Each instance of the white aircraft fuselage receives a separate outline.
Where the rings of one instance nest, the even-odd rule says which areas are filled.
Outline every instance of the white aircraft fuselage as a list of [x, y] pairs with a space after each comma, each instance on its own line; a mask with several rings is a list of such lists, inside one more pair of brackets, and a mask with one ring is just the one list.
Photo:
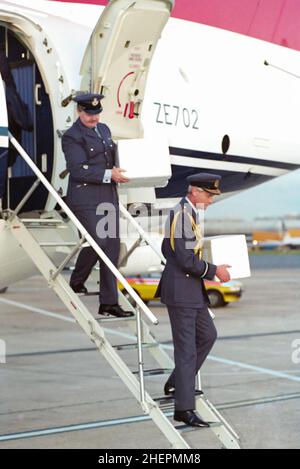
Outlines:
[[[172, 167], [172, 177], [167, 187], [156, 189], [157, 198], [180, 197], [186, 189], [185, 176], [202, 170], [217, 172], [223, 176], [222, 189], [224, 193], [239, 191], [300, 167], [300, 136], [298, 126], [298, 110], [300, 106], [299, 80], [295, 77], [265, 64], [265, 61], [300, 76], [299, 51], [226, 30], [177, 18], [171, 18], [166, 25], [153, 56], [138, 117], [130, 118], [126, 93], [122, 95], [122, 87], [139, 72], [139, 54], [132, 51], [128, 63], [128, 75], [122, 74], [116, 79], [119, 84], [118, 92], [108, 90], [101, 119], [110, 125], [115, 138], [162, 134], [168, 138]], [[80, 70], [89, 39], [104, 7], [90, 4], [73, 4], [62, 2], [16, 0], [15, 2], [0, 1], [0, 15], [9, 57], [11, 53], [20, 87], [24, 89], [23, 69], [33, 62], [39, 76], [33, 84], [35, 94], [25, 93], [25, 99], [34, 101], [31, 106], [35, 115], [45, 113], [42, 129], [37, 121], [35, 141], [30, 149], [36, 152], [34, 158], [45, 172], [55, 188], [65, 194], [67, 181], [58, 177], [65, 167], [59, 134], [70, 126], [76, 117], [74, 102], [65, 107], [60, 104], [74, 90], [82, 89]], [[11, 183], [13, 190], [19, 192], [21, 186], [16, 179], [30, 177], [23, 168], [19, 168]], [[32, 209], [51, 209], [51, 198], [40, 198], [40, 206], [33, 200]], [[18, 41], [22, 56], [18, 57], [19, 66], [15, 65]], [[45, 150], [37, 148], [44, 139], [48, 140]], [[125, 135], [119, 130], [126, 127]]]
[[[61, 135], [76, 119], [75, 103], [67, 98], [75, 91], [95, 91], [104, 93], [102, 120], [110, 125], [114, 139], [164, 136], [168, 141], [172, 174], [167, 187], [154, 187], [157, 200], [181, 197], [187, 191], [186, 176], [201, 171], [212, 172], [222, 175], [222, 191], [225, 196], [243, 190], [300, 167], [300, 136], [298, 118], [300, 106], [299, 78], [300, 74], [300, 51], [277, 43], [206, 24], [191, 20], [192, 10], [203, 2], [190, 1], [186, 16], [168, 17], [171, 0], [139, 0], [134, 7], [129, 0], [114, 0], [110, 6], [40, 0], [16, 0], [12, 1], [0, 1], [0, 40], [3, 44], [20, 95], [28, 105], [34, 120], [33, 132], [22, 131], [20, 142], [57, 191], [64, 196], [68, 177], [61, 178], [66, 163], [61, 148]], [[4, 195], [3, 207], [15, 208], [36, 178], [19, 156], [10, 173], [9, 196]], [[41, 185], [23, 208], [27, 211], [37, 210], [50, 211], [55, 207], [55, 203]], [[0, 85], [0, 143], [2, 154], [8, 145], [7, 114], [4, 90]], [[114, 25], [120, 11], [124, 11], [124, 21]], [[182, 0], [177, 0], [177, 11], [183, 11]], [[130, 17], [125, 15], [130, 9], [137, 8]], [[143, 200], [143, 187], [137, 199]]]

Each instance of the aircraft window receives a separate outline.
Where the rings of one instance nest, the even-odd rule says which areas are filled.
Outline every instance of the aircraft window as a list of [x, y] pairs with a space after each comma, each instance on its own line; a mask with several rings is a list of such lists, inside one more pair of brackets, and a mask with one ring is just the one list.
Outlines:
[[222, 150], [223, 154], [226, 154], [228, 152], [230, 145], [230, 139], [228, 135], [225, 135], [222, 140]]

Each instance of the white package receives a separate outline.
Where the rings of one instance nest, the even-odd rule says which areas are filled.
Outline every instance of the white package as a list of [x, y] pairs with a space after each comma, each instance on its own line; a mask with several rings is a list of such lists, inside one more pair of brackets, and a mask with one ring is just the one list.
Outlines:
[[245, 235], [230, 235], [226, 236], [222, 236], [208, 237], [204, 239], [203, 254], [203, 259], [216, 265], [227, 264], [232, 267], [228, 269], [230, 273], [231, 279], [239, 279], [251, 276], [249, 258], [247, 245]]
[[171, 175], [171, 167], [168, 143], [166, 139], [158, 136], [154, 136], [141, 139], [127, 139], [118, 141], [118, 166], [127, 172], [123, 174], [131, 180], [128, 183], [122, 184], [122, 187], [134, 188], [139, 187], [162, 187], [166, 186]]

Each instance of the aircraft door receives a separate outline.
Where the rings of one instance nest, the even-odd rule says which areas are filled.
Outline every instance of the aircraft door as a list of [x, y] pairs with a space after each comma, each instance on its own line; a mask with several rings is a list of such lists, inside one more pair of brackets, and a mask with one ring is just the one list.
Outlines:
[[2, 205], [1, 201], [3, 197], [5, 189], [6, 176], [7, 170], [8, 146], [8, 124], [6, 104], [4, 85], [0, 73], [0, 212]]
[[104, 10], [92, 34], [82, 63], [81, 72], [82, 77], [81, 90], [102, 93], [105, 97], [103, 104], [104, 109], [101, 118], [111, 127], [114, 138], [138, 138], [143, 136], [143, 130], [140, 119], [148, 72], [155, 49], [164, 27], [169, 18], [173, 5], [173, 0], [112, 0]]

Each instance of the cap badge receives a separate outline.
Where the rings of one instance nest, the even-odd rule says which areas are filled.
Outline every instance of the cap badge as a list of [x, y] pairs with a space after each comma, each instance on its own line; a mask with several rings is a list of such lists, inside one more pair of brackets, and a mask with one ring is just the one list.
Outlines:
[[92, 105], [93, 106], [95, 107], [98, 106], [100, 101], [96, 98], [95, 97], [91, 103]]

